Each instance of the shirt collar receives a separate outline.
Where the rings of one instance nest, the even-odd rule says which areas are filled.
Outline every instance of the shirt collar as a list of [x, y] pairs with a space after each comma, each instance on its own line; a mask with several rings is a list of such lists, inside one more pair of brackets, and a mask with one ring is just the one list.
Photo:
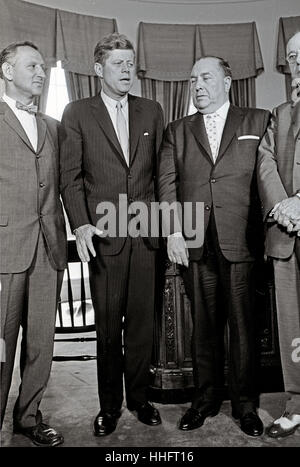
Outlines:
[[[103, 90], [101, 90], [101, 97], [106, 106], [107, 106], [113, 110], [117, 109], [116, 108], [117, 100], [113, 99], [106, 94], [105, 94]], [[128, 103], [128, 96], [127, 94], [124, 98], [119, 101], [122, 105], [123, 108], [125, 109]]]
[[[7, 95], [6, 93], [3, 93], [2, 98], [9, 106], [11, 109], [20, 110], [18, 109], [17, 109], [16, 104], [16, 100], [15, 100]], [[32, 105], [34, 103], [32, 102], [28, 105]]]

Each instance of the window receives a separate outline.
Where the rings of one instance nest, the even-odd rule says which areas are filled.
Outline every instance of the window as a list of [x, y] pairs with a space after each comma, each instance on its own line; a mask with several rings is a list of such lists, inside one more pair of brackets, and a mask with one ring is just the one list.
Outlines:
[[65, 107], [69, 102], [69, 98], [68, 94], [64, 70], [61, 67], [61, 62], [57, 62], [57, 67], [51, 69], [50, 81], [47, 101], [46, 110], [46, 114], [60, 121], [62, 116], [63, 111]]

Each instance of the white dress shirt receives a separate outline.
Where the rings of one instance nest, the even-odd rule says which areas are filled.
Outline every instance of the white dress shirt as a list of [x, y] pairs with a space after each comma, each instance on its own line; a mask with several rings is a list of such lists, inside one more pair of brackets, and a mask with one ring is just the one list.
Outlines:
[[33, 147], [36, 152], [37, 149], [38, 135], [36, 119], [36, 116], [24, 110], [21, 110], [16, 107], [16, 101], [8, 96], [4, 92], [2, 98], [8, 105], [14, 113], [20, 122]]
[[[219, 149], [220, 145], [225, 124], [228, 112], [230, 106], [230, 102], [226, 101], [221, 107], [214, 112], [212, 113], [216, 114], [216, 121], [217, 141], [217, 156]], [[209, 114], [205, 114], [203, 115], [204, 119], [204, 123], [207, 131], [207, 115], [211, 115]]]
[[[101, 90], [101, 97], [107, 109], [111, 119], [114, 128], [117, 135], [118, 137], [117, 126], [117, 108], [116, 106], [118, 101], [110, 97]], [[128, 96], [126, 95], [120, 102], [122, 106], [121, 110], [124, 116], [126, 122], [128, 135], [129, 135], [129, 119], [128, 100]]]

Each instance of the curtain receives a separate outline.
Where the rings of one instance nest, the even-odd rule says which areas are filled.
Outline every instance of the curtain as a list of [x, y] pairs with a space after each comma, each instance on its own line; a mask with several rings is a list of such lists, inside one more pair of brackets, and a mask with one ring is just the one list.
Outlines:
[[163, 81], [146, 78], [141, 81], [142, 96], [158, 101], [164, 110], [165, 125], [166, 124], [187, 114], [189, 105], [189, 81]]
[[284, 17], [279, 19], [278, 39], [277, 46], [277, 60], [276, 64], [277, 70], [281, 73], [285, 75], [285, 79], [286, 91], [287, 100], [290, 100], [291, 94], [291, 79], [290, 72], [288, 64], [286, 60], [286, 46], [288, 41], [296, 32], [300, 31], [300, 16], [293, 17]]
[[255, 83], [255, 77], [263, 71], [263, 63], [259, 41], [255, 23], [244, 23], [208, 25], [175, 25], [144, 23], [139, 24], [137, 59], [137, 72], [141, 82], [142, 96], [156, 100], [161, 104], [165, 114], [165, 123], [187, 115], [190, 101], [189, 82], [190, 72], [195, 61], [205, 55], [213, 55], [222, 57], [230, 63], [233, 75], [233, 81], [230, 96], [232, 103], [242, 106], [250, 106], [255, 107], [256, 102]]
[[254, 76], [249, 78], [241, 79], [237, 80], [233, 80], [230, 91], [230, 102], [235, 105], [243, 107], [256, 107], [256, 99], [255, 80]]
[[65, 71], [66, 81], [68, 93], [70, 101], [72, 101], [97, 95], [100, 91], [101, 87], [100, 79], [96, 76], [89, 76], [77, 73], [74, 73], [70, 71]]

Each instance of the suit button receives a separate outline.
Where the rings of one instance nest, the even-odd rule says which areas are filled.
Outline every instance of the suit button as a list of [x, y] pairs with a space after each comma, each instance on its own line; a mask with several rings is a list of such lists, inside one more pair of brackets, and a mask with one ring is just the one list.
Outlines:
[[128, 174], [128, 179], [132, 179], [132, 175], [130, 174]]
[[129, 203], [130, 201], [132, 203], [134, 200], [131, 196], [129, 199]]
[[211, 180], [211, 183], [215, 183], [216, 181], [215, 177], [214, 179], [213, 177]]
[[36, 157], [36, 159], [39, 159], [40, 157], [41, 156], [37, 154]]
[[205, 208], [205, 210], [209, 211], [211, 209], [209, 205], [206, 205]]
[[40, 218], [43, 218], [43, 214], [41, 212], [39, 215]]
[[40, 185], [39, 183], [40, 188], [44, 188], [45, 186], [45, 184], [41, 182]]

